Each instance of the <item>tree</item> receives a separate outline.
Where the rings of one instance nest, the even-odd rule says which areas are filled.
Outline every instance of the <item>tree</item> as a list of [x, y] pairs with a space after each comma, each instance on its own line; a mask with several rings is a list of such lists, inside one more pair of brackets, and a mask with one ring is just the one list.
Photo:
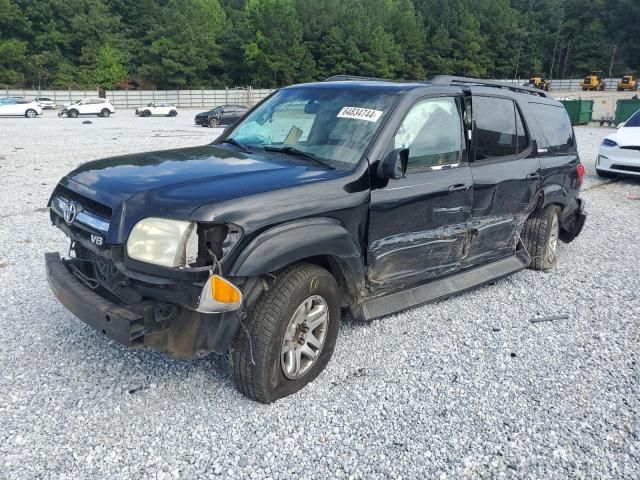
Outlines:
[[127, 77], [127, 72], [122, 62], [122, 54], [116, 49], [108, 44], [104, 44], [99, 50], [97, 56], [93, 79], [97, 86], [107, 89], [112, 89]]
[[315, 76], [315, 63], [306, 46], [302, 44], [303, 34], [302, 24], [300, 20], [293, 0], [249, 0], [245, 10], [251, 31], [255, 32], [246, 44], [244, 51], [244, 64], [253, 71], [252, 80], [259, 85], [278, 86], [311, 79]]

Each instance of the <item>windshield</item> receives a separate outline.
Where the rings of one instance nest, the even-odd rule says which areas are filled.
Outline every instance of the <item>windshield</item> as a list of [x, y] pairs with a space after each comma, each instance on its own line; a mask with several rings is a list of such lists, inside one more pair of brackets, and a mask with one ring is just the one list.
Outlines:
[[625, 123], [624, 127], [640, 127], [640, 110], [639, 110]]
[[251, 148], [265, 148], [269, 150], [279, 147], [291, 151], [304, 152], [324, 161], [333, 167], [343, 169], [352, 169], [364, 154], [376, 131], [390, 111], [395, 102], [395, 95], [368, 90], [301, 87], [284, 89], [277, 92], [254, 111], [235, 128], [228, 137]]

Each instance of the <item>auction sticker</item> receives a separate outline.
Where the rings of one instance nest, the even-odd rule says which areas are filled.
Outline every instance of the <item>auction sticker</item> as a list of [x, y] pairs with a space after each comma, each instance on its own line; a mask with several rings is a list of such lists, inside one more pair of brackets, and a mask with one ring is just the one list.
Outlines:
[[377, 122], [383, 112], [381, 111], [370, 109], [355, 107], [343, 107], [336, 117], [341, 118], [346, 118], [363, 120], [373, 122]]

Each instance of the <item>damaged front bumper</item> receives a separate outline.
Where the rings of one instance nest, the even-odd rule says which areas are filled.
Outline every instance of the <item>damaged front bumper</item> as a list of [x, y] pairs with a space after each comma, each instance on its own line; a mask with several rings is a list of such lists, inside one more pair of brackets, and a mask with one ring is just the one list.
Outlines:
[[[163, 293], [156, 294], [154, 300], [146, 297], [131, 303], [124, 303], [104, 292], [100, 288], [92, 289], [74, 273], [75, 269], [71, 266], [72, 259], [62, 259], [57, 252], [45, 253], [47, 277], [50, 287], [61, 303], [81, 320], [106, 336], [124, 345], [131, 347], [148, 346], [181, 357], [203, 356], [211, 352], [223, 353], [227, 350], [238, 328], [240, 321], [239, 312], [209, 313], [200, 313], [163, 299]], [[176, 297], [176, 293], [166, 286], [153, 290], [157, 292], [167, 289], [166, 298], [171, 299]]]

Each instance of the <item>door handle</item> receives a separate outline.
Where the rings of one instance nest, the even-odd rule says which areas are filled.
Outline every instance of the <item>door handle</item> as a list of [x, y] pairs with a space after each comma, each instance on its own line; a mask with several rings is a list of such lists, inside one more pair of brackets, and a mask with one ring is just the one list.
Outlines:
[[539, 174], [534, 172], [527, 175], [526, 178], [528, 180], [536, 180], [540, 178], [540, 176]]
[[448, 188], [449, 192], [453, 192], [464, 191], [468, 190], [470, 187], [469, 185], [465, 184], [457, 184], [453, 185]]

